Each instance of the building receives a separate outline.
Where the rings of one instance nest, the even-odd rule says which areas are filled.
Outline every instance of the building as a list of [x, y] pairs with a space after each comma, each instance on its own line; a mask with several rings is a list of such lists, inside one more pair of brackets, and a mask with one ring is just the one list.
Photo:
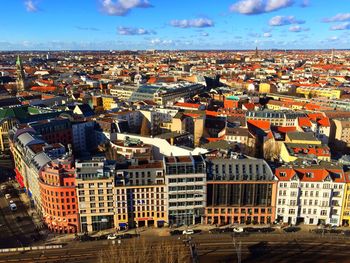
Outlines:
[[341, 224], [343, 226], [349, 226], [350, 224], [350, 173], [346, 171], [345, 176], [346, 183], [344, 191], [344, 197], [342, 209]]
[[109, 161], [102, 157], [94, 157], [88, 160], [77, 160], [75, 164], [76, 169], [75, 174], [77, 189], [78, 207], [80, 226], [80, 231], [84, 232], [99, 231], [105, 229], [113, 228], [115, 226], [114, 219], [115, 212], [114, 208], [115, 208], [114, 202], [115, 198], [113, 192], [115, 181], [115, 162]]
[[126, 138], [125, 140], [121, 140], [111, 141], [110, 144], [116, 156], [117, 155], [121, 155], [125, 157], [127, 159], [131, 159], [148, 160], [152, 159], [152, 145], [146, 144], [144, 143], [139, 139], [127, 137]]
[[334, 146], [336, 150], [341, 151], [343, 151], [347, 149], [350, 149], [350, 118], [342, 118], [338, 119], [333, 119], [331, 122], [331, 136], [330, 143]]
[[25, 191], [28, 195], [31, 201], [33, 206], [37, 209], [39, 213], [42, 213], [42, 207], [41, 196], [39, 184], [39, 179], [41, 171], [46, 167], [44, 166], [53, 159], [62, 157], [65, 153], [65, 148], [61, 143], [52, 144], [48, 144], [36, 135], [29, 133], [24, 130], [22, 133], [18, 133], [14, 135], [10, 134], [10, 149], [14, 158], [15, 166], [16, 179], [19, 184]]
[[297, 160], [297, 159], [314, 160], [331, 161], [331, 155], [330, 148], [326, 145], [305, 144], [291, 143], [282, 143], [281, 145], [280, 158], [283, 162], [293, 162]]
[[342, 210], [344, 193], [346, 185], [346, 180], [342, 166], [338, 166], [334, 164], [325, 162], [311, 163], [313, 162], [304, 162], [287, 166], [283, 166], [276, 169], [276, 176], [278, 179], [278, 186], [276, 210], [276, 219], [280, 222], [291, 224], [295, 224], [304, 223], [309, 225], [328, 224], [339, 226], [341, 223]]
[[54, 160], [48, 163], [42, 170], [39, 177], [39, 184], [40, 188], [44, 222], [50, 230], [56, 233], [75, 233], [80, 231], [78, 211], [78, 204], [76, 195], [75, 174], [74, 164], [72, 158], [68, 156], [64, 156], [63, 158]]
[[97, 137], [95, 129], [95, 122], [93, 121], [74, 121], [70, 124], [72, 124], [72, 133], [73, 149], [74, 153], [76, 153], [80, 155], [85, 155], [91, 152], [97, 148], [98, 140], [97, 142]]
[[283, 127], [290, 126], [296, 126], [297, 124], [298, 117], [302, 117], [306, 116], [306, 114], [301, 112], [287, 111], [278, 111], [265, 110], [261, 111], [248, 111], [246, 114], [246, 120], [256, 120], [269, 121], [271, 125], [276, 126], [285, 126]]
[[72, 132], [72, 127], [70, 119], [58, 117], [57, 118], [44, 120], [30, 123], [29, 126], [34, 129], [37, 133], [41, 135], [44, 140], [49, 143], [54, 143], [59, 142], [66, 146], [73, 143]]
[[167, 224], [168, 220], [167, 207], [167, 193], [165, 183], [164, 170], [162, 161], [136, 162], [135, 161], [125, 167], [118, 168], [115, 187], [115, 195], [116, 209], [115, 218], [116, 226], [120, 228], [144, 227], [144, 226], [148, 227], [152, 226], [161, 227]]
[[189, 225], [203, 223], [204, 209], [206, 206], [206, 177], [205, 162], [202, 156], [197, 155], [189, 156], [169, 156], [163, 158], [165, 170], [165, 176], [167, 188], [167, 203], [169, 219], [168, 218], [169, 225]]
[[201, 140], [204, 132], [205, 127], [206, 115], [202, 112], [196, 111], [197, 113], [190, 112], [184, 111], [186, 112], [180, 112], [180, 111], [173, 117], [171, 127], [171, 131], [180, 133], [187, 132], [193, 136], [194, 144], [196, 146], [200, 145]]
[[258, 159], [236, 154], [233, 154], [221, 157], [216, 154], [211, 155], [207, 153], [207, 205], [205, 209], [205, 223], [210, 224], [234, 224], [232, 223], [245, 224], [256, 223], [263, 224], [268, 224], [273, 222], [275, 215], [276, 193], [277, 184], [273, 173], [267, 163], [262, 159]]

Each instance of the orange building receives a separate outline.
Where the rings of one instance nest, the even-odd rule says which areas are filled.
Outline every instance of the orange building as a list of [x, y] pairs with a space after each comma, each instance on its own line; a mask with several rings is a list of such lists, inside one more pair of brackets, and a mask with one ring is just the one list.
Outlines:
[[68, 157], [65, 159], [57, 159], [48, 164], [41, 172], [39, 181], [42, 203], [44, 221], [50, 230], [57, 233], [75, 233], [78, 231], [79, 227], [77, 199], [75, 188], [75, 180], [73, 162], [72, 158]]

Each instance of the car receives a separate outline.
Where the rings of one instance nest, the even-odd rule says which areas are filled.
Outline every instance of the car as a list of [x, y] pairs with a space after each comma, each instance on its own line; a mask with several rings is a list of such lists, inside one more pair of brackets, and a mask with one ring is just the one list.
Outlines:
[[12, 203], [11, 205], [10, 203], [10, 207], [11, 211], [16, 211], [17, 209], [17, 208], [16, 204]]
[[259, 228], [249, 227], [245, 227], [244, 230], [244, 232], [252, 233], [259, 232]]
[[11, 197], [11, 195], [9, 194], [5, 194], [5, 198], [8, 199], [12, 198]]
[[194, 234], [194, 230], [190, 229], [185, 229], [187, 230], [183, 230], [182, 234], [185, 235], [190, 235]]
[[276, 231], [275, 230], [275, 229], [271, 227], [261, 227], [263, 228], [259, 228], [260, 232], [264, 233], [268, 233]]
[[117, 235], [115, 234], [109, 234], [107, 237], [108, 240], [113, 240], [117, 239]]
[[234, 229], [233, 227], [233, 232], [237, 233], [241, 233], [244, 232], [244, 228], [242, 227], [235, 227]]
[[291, 226], [291, 227], [284, 228], [283, 230], [288, 233], [295, 232], [299, 231], [301, 229], [299, 227], [295, 227]]
[[1, 190], [6, 190], [7, 186], [6, 185], [2, 185], [1, 188]]
[[10, 204], [14, 204], [14, 201], [12, 200], [9, 201]]

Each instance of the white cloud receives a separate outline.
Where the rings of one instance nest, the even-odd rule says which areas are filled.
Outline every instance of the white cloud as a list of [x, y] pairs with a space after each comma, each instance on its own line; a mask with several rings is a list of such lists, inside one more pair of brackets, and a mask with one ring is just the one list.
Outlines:
[[295, 24], [302, 24], [306, 22], [303, 20], [298, 20], [293, 16], [275, 16], [269, 20], [269, 25], [272, 26], [281, 26]]
[[328, 18], [324, 18], [323, 21], [324, 22], [328, 23], [331, 22], [338, 22], [349, 21], [350, 19], [350, 13], [338, 13], [338, 14], [332, 17]]
[[37, 12], [38, 10], [38, 9], [35, 3], [31, 0], [28, 0], [24, 2], [26, 9], [29, 12]]
[[266, 33], [263, 33], [263, 37], [268, 38], [272, 37], [272, 34], [268, 32], [264, 32]]
[[151, 39], [150, 42], [151, 45], [171, 45], [173, 44], [173, 40], [162, 40], [158, 38], [154, 38], [156, 39]]
[[123, 16], [127, 14], [131, 9], [136, 8], [145, 8], [152, 7], [148, 0], [116, 0], [118, 1], [110, 0], [100, 0], [101, 2], [102, 7], [101, 8], [102, 12], [112, 16]]
[[345, 22], [345, 23], [334, 25], [330, 27], [330, 30], [336, 31], [337, 30], [350, 30], [350, 22]]
[[296, 32], [309, 31], [309, 28], [304, 28], [298, 25], [294, 25], [290, 27], [289, 26], [289, 31], [292, 32]]
[[294, 0], [240, 0], [240, 1], [230, 6], [230, 11], [233, 12], [237, 12], [242, 14], [249, 15], [260, 14], [270, 12], [284, 8], [288, 7], [294, 4]]
[[206, 18], [199, 18], [195, 19], [191, 19], [175, 20], [170, 21], [170, 25], [175, 27], [184, 28], [188, 28], [192, 27], [199, 28], [208, 27], [212, 27], [214, 26], [214, 22], [210, 19]]
[[143, 28], [125, 27], [118, 27], [117, 31], [119, 35], [146, 35], [155, 34], [155, 32], [151, 30], [147, 30]]

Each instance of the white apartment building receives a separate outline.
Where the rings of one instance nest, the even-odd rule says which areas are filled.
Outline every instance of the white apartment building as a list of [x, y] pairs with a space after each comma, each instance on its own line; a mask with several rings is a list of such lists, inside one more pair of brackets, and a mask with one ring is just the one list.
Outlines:
[[342, 167], [335, 166], [330, 163], [320, 162], [322, 163], [311, 165], [281, 167], [276, 170], [276, 176], [279, 180], [277, 189], [276, 220], [284, 223], [295, 224], [303, 223], [309, 225], [328, 224], [341, 226], [341, 212], [344, 193], [346, 185], [346, 179]]

